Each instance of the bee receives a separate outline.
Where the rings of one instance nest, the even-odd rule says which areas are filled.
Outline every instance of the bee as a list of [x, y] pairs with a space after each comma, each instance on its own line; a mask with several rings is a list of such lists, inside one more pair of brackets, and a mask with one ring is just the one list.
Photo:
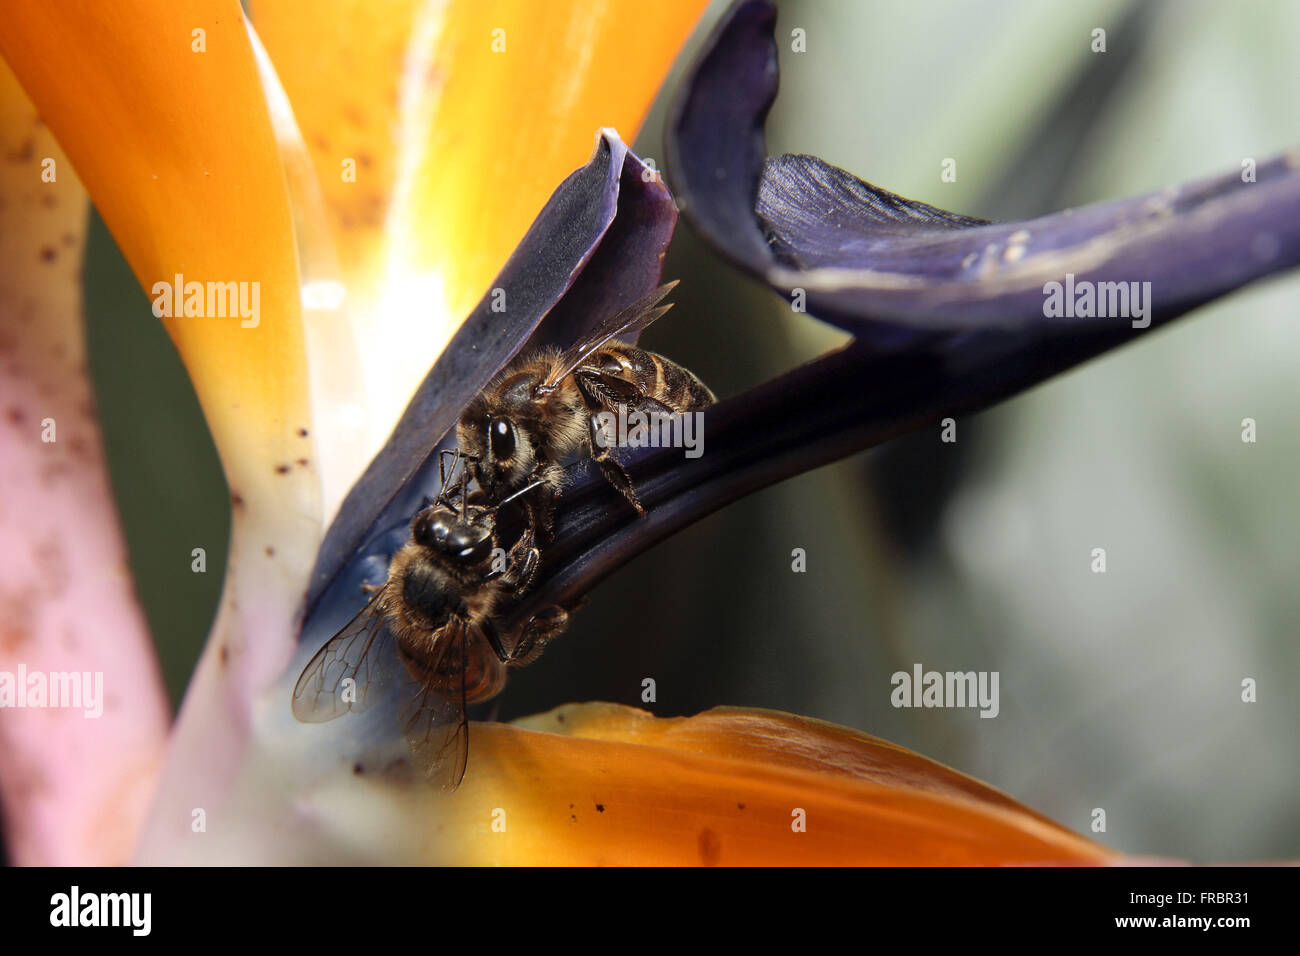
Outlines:
[[390, 560], [387, 579], [366, 606], [312, 657], [297, 680], [292, 697], [293, 714], [300, 721], [313, 724], [370, 708], [395, 684], [403, 692], [398, 717], [415, 765], [426, 777], [446, 790], [455, 790], [463, 779], [468, 755], [468, 705], [498, 696], [504, 686], [508, 669], [530, 663], [567, 625], [567, 611], [551, 606], [529, 620], [509, 647], [492, 622], [497, 602], [504, 593], [525, 591], [540, 561], [532, 527], [526, 526], [501, 563], [497, 549], [497, 514], [514, 496], [489, 504], [471, 502], [463, 474], [458, 497], [449, 492], [443, 460], [442, 492], [415, 515], [406, 541]]
[[646, 512], [625, 469], [610, 454], [611, 443], [599, 416], [623, 408], [649, 414], [678, 414], [701, 409], [715, 402], [714, 394], [692, 372], [662, 356], [618, 340], [640, 332], [672, 308], [658, 303], [677, 285], [675, 280], [599, 324], [591, 333], [565, 352], [546, 350], [516, 359], [464, 409], [457, 428], [458, 451], [467, 458], [478, 486], [492, 498], [512, 494], [535, 482], [543, 489], [540, 508], [527, 501], [531, 524], [548, 531], [555, 498], [564, 484], [562, 461], [575, 453], [593, 458], [607, 479], [642, 516]]

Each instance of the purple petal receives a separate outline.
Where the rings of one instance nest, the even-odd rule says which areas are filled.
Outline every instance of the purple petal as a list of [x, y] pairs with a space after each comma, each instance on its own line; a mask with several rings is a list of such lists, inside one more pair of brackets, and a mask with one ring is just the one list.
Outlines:
[[929, 349], [890, 353], [858, 341], [702, 411], [703, 455], [685, 458], [682, 448], [664, 447], [626, 451], [620, 458], [649, 513], [639, 518], [589, 460], [571, 467], [544, 564], [526, 594], [501, 608], [500, 628], [508, 634], [549, 604], [573, 606], [602, 579], [660, 541], [747, 494], [940, 420], [976, 412], [1126, 341], [1126, 331], [1111, 326], [1059, 337], [990, 332], [975, 336], [953, 336]]
[[562, 183], [548, 201], [492, 285], [506, 291], [507, 312], [494, 312], [492, 289], [461, 326], [417, 390], [386, 444], [347, 496], [319, 551], [306, 602], [309, 616], [327, 590], [335, 590], [353, 611], [365, 599], [356, 585], [386, 565], [394, 545], [389, 530], [407, 523], [426, 495], [436, 493], [438, 480], [437, 448], [446, 440], [464, 406], [522, 349], [575, 341], [593, 321], [641, 298], [660, 283], [663, 256], [676, 225], [676, 208], [669, 193], [612, 131], [603, 131], [591, 160]]
[[1034, 327], [1059, 331], [1117, 323], [1115, 317], [1047, 317], [1047, 283], [1151, 283], [1142, 291], [1154, 326], [1249, 282], [1300, 263], [1300, 153], [1259, 163], [1255, 182], [1243, 182], [1239, 172], [1134, 198], [1102, 203], [1019, 222], [987, 223], [893, 195], [815, 157], [789, 155], [766, 160], [762, 126], [777, 89], [775, 11], [763, 0], [739, 4], [715, 31], [696, 65], [668, 129], [668, 155], [684, 212], [708, 240], [737, 264], [789, 296], [804, 289], [808, 311], [876, 344], [929, 342], [929, 333]]

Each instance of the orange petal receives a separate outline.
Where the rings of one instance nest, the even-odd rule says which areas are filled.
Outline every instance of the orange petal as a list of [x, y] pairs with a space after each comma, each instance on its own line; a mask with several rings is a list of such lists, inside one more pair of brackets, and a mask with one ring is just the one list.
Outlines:
[[1118, 855], [1063, 828], [988, 785], [884, 740], [831, 724], [772, 711], [718, 708], [691, 718], [657, 718], [637, 709], [607, 704], [568, 705], [513, 725], [474, 725], [469, 773], [437, 819], [442, 839], [429, 842], [436, 862], [570, 865], [795, 864], [1105, 864]]
[[220, 842], [183, 839], [182, 812], [173, 839], [150, 844], [138, 861], [152, 865], [356, 865], [498, 864], [502, 865], [895, 864], [913, 865], [1112, 864], [1128, 860], [1073, 833], [987, 785], [896, 745], [835, 725], [772, 711], [720, 708], [689, 718], [657, 718], [636, 708], [600, 703], [567, 705], [513, 724], [472, 724], [468, 772], [458, 790], [449, 796], [399, 771], [406, 743], [399, 738], [382, 744], [352, 716], [318, 726], [295, 724], [285, 705], [293, 675], [259, 709], [259, 748], [244, 765], [238, 789], [220, 811], [223, 819], [240, 821]]
[[[179, 273], [188, 281], [247, 283], [258, 291], [258, 316], [164, 318], [190, 374], [235, 492], [248, 501], [264, 486], [280, 492], [298, 483], [294, 497], [311, 502], [314, 479], [294, 463], [311, 455], [299, 429], [310, 427], [295, 248], [284, 179], [241, 9], [236, 0], [143, 0], [128, 7], [97, 3], [4, 3], [0, 49], [75, 167], [144, 289], [153, 299], [155, 283], [170, 284]], [[275, 464], [294, 465], [289, 475], [276, 477]]]
[[313, 157], [333, 227], [352, 310], [369, 337], [378, 362], [370, 368], [372, 412], [386, 431], [450, 335], [485, 291], [542, 205], [563, 178], [586, 161], [598, 128], [611, 125], [630, 141], [703, 7], [703, 0], [665, 0], [650, 6], [626, 2], [513, 2], [397, 0], [378, 10], [365, 0], [253, 0], [250, 12], [286, 90]]

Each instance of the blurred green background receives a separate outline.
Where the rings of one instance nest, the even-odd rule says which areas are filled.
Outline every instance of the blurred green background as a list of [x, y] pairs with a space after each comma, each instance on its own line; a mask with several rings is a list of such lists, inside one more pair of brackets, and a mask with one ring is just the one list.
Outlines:
[[[1106, 843], [1128, 852], [1209, 861], [1300, 857], [1296, 762], [1300, 511], [1296, 503], [1300, 275], [1253, 287], [984, 414], [959, 421], [957, 444], [940, 443], [937, 427], [805, 475], [725, 509], [632, 563], [597, 590], [568, 633], [506, 690], [502, 716], [518, 716], [572, 700], [604, 699], [639, 705], [643, 678], [657, 680], [656, 714], [688, 714], [719, 704], [772, 707], [841, 722], [904, 744], [992, 783], [1074, 829], [1088, 833], [1093, 807], [1107, 810]], [[1300, 5], [1283, 0], [1142, 2], [789, 0], [780, 4], [781, 93], [768, 127], [770, 152], [813, 152], [885, 188], [953, 210], [998, 219], [1020, 218], [1227, 171], [1295, 145], [1300, 122]], [[89, 338], [112, 470], [136, 576], [175, 702], [180, 699], [216, 606], [228, 532], [228, 498], [211, 442], [176, 354], [101, 224], [93, 227], [86, 270]], [[693, 369], [722, 396], [733, 394], [843, 341], [843, 337], [730, 271], [682, 225], [665, 273], [682, 280], [674, 313], [643, 340]], [[889, 675], [917, 663], [929, 669], [1000, 671], [1001, 715], [988, 721], [974, 711], [893, 709]], [[666, 96], [662, 96], [635, 148], [658, 159]], [[209, 573], [190, 573], [191, 548], [207, 548]], [[791, 573], [791, 548], [807, 549], [808, 573]], [[1258, 680], [1258, 703], [1240, 702], [1242, 678]], [[1240, 441], [1242, 418], [1257, 419], [1258, 443]], [[1092, 548], [1107, 549], [1108, 573], [1090, 571]], [[807, 53], [789, 52], [794, 27], [807, 31]], [[957, 182], [940, 182], [940, 163], [955, 158]], [[1106, 29], [1106, 53], [1090, 51], [1095, 27]], [[715, 4], [691, 47], [723, 9]]]

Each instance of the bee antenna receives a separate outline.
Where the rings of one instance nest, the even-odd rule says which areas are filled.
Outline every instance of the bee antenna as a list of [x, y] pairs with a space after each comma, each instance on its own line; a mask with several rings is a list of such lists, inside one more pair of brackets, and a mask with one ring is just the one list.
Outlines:
[[[439, 450], [439, 467], [441, 486], [435, 502], [449, 506], [453, 506], [453, 500], [449, 484], [454, 485], [457, 478], [457, 469], [460, 468], [460, 491], [463, 497], [465, 489], [467, 467], [463, 462], [477, 459], [467, 455], [460, 448], [452, 448]], [[450, 469], [445, 468], [446, 458], [450, 454], [453, 458]]]
[[[440, 480], [443, 487], [445, 487], [449, 478], [455, 479], [455, 470], [460, 463], [463, 456], [459, 448], [444, 448], [439, 450], [439, 466]], [[446, 459], [448, 455], [452, 455], [453, 459], [450, 470], [446, 469]]]
[[507, 504], [513, 501], [530, 491], [545, 484], [543, 480], [537, 480], [528, 485], [495, 504], [491, 509], [494, 511]]

